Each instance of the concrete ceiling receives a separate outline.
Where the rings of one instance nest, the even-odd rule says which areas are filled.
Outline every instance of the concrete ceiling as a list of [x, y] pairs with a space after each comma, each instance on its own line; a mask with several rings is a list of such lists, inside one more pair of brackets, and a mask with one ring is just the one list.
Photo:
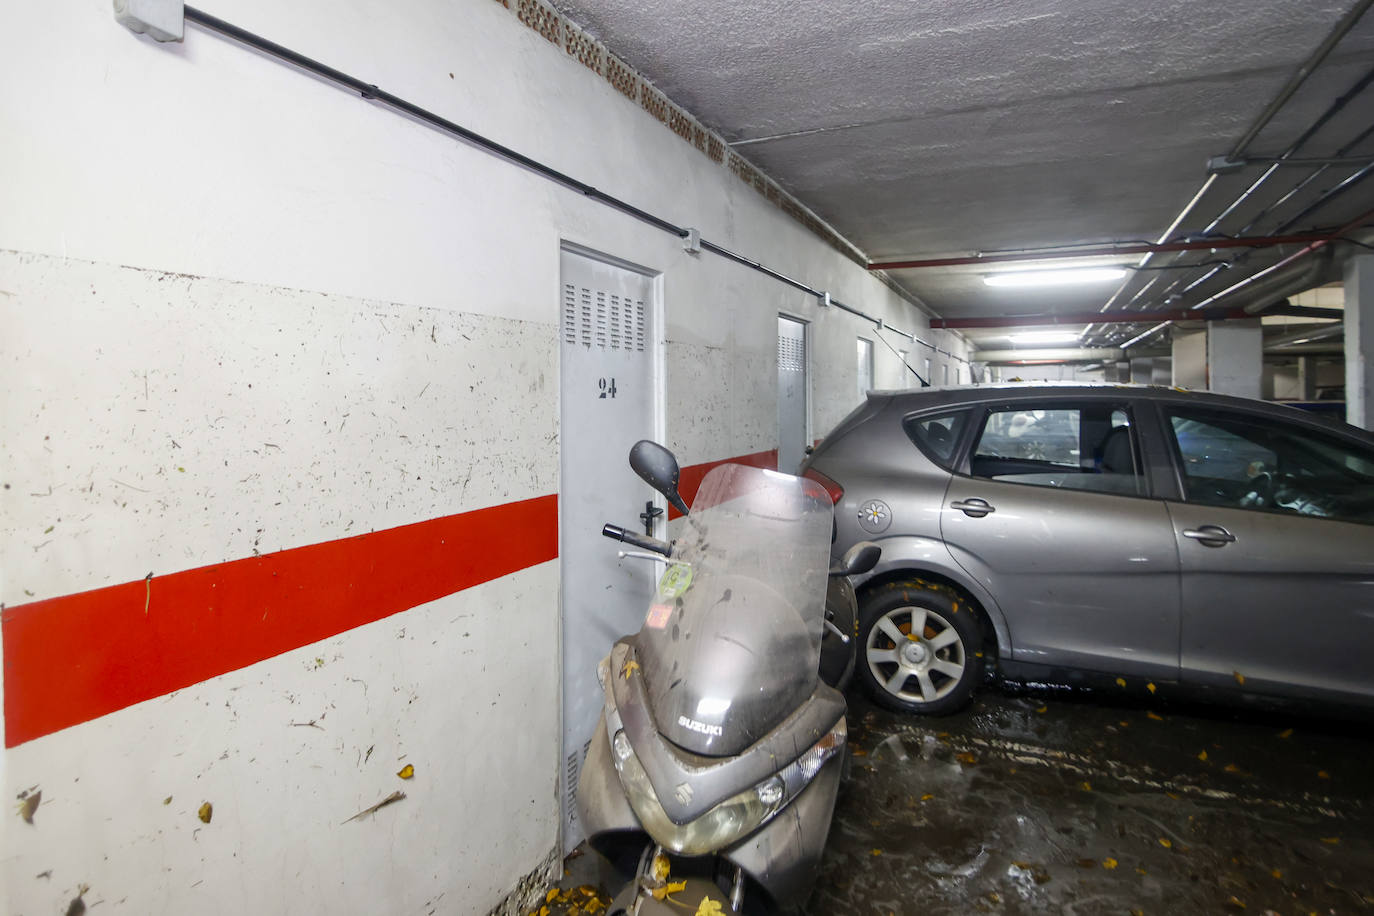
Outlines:
[[[1193, 0], [923, 0], [797, 2], [713, 0], [562, 0], [562, 10], [868, 254], [874, 262], [1179, 237], [1201, 234], [1283, 235], [1342, 227], [1374, 208], [1374, 180], [1358, 181], [1312, 212], [1301, 212], [1324, 193], [1360, 172], [1360, 165], [1328, 166], [1304, 188], [1264, 213], [1316, 167], [1281, 167], [1219, 224], [1213, 221], [1265, 171], [1259, 164], [1216, 178], [1176, 229], [1172, 223], [1208, 180], [1207, 159], [1229, 154], [1338, 25], [1369, 5], [1368, 0], [1256, 0], [1204, 3]], [[938, 316], [951, 319], [1189, 308], [1303, 246], [1159, 255], [1125, 281], [1033, 293], [987, 288], [981, 277], [1014, 264], [892, 270], [890, 276]], [[1279, 157], [1374, 69], [1374, 12], [1360, 18], [1242, 152], [1249, 157]], [[1297, 158], [1374, 156], [1374, 87], [1357, 91], [1291, 155]], [[1151, 325], [1097, 324], [1085, 328], [1084, 343], [1118, 345]], [[995, 347], [1005, 340], [1007, 330], [964, 332]], [[1220, 262], [1236, 262], [1185, 293], [1181, 290]], [[1139, 254], [1104, 259], [1113, 264], [1139, 266]], [[1240, 304], [1247, 291], [1215, 304]]]

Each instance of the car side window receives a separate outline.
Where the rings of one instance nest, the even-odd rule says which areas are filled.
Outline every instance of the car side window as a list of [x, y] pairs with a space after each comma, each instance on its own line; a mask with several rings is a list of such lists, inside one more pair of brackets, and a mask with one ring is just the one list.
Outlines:
[[1187, 501], [1200, 504], [1340, 519], [1374, 525], [1374, 453], [1322, 433], [1268, 420], [1171, 408], [1169, 420], [1184, 475]]
[[1089, 405], [1075, 406], [1032, 404], [988, 411], [970, 459], [970, 473], [976, 477], [1032, 485], [1132, 495], [1145, 493], [1144, 478], [1128, 410], [1115, 405]]
[[937, 464], [947, 469], [951, 469], [955, 459], [955, 449], [965, 427], [969, 412], [965, 410], [933, 416], [909, 417], [904, 422], [904, 427], [909, 437]]

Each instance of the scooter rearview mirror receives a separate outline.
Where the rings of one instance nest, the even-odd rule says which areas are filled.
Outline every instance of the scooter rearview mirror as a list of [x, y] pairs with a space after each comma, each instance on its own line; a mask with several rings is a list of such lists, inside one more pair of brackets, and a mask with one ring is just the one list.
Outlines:
[[631, 449], [629, 455], [630, 466], [641, 478], [662, 495], [683, 515], [688, 515], [688, 508], [678, 492], [680, 469], [677, 461], [672, 452], [665, 447], [650, 440], [640, 440]]

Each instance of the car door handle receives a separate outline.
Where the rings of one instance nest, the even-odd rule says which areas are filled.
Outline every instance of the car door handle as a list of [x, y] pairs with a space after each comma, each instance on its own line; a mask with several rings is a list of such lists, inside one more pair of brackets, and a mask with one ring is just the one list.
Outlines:
[[994, 507], [981, 498], [972, 498], [965, 500], [954, 501], [950, 504], [951, 508], [963, 511], [968, 517], [980, 518], [996, 511]]
[[1223, 527], [1212, 525], [1205, 525], [1195, 529], [1185, 529], [1181, 532], [1184, 537], [1196, 540], [1208, 547], [1221, 547], [1227, 544], [1236, 542], [1237, 538]]

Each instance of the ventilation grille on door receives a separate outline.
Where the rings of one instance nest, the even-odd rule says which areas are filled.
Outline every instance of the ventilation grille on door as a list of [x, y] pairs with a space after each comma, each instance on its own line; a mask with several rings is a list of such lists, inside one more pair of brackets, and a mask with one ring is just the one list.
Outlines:
[[643, 352], [645, 348], [645, 308], [643, 300], [633, 299], [604, 291], [565, 284], [563, 318], [563, 341], [567, 344], [595, 345], [605, 349]]
[[778, 336], [778, 366], [780, 371], [804, 371], [805, 363], [805, 348], [803, 339], [784, 336]]

